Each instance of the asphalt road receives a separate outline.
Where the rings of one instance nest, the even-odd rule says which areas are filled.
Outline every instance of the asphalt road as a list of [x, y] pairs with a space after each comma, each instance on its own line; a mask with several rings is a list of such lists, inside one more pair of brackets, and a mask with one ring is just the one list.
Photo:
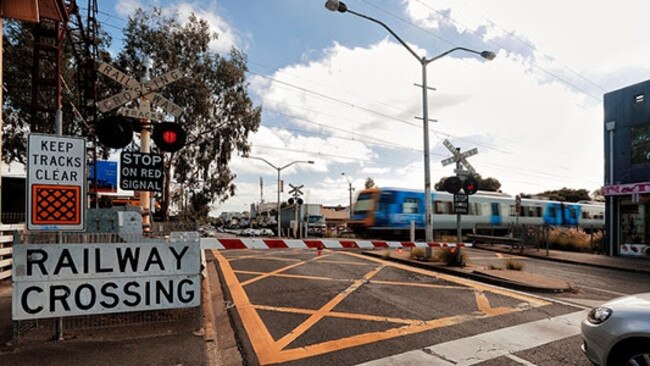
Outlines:
[[[488, 365], [568, 365], [589, 365], [579, 349], [581, 343], [577, 325], [585, 313], [582, 301], [576, 301], [574, 306], [556, 300], [504, 289], [364, 256], [352, 251], [325, 251], [319, 256], [316, 251], [294, 250], [243, 250], [214, 252], [229, 305], [229, 311], [247, 364], [318, 365], [332, 364], [343, 365], [368, 365], [413, 364], [450, 365], [449, 361]], [[566, 274], [580, 279], [580, 283], [590, 287], [600, 285], [586, 273], [584, 267], [574, 271], [566, 268]], [[472, 252], [477, 261], [501, 259], [482, 251]], [[630, 279], [617, 273], [610, 276], [618, 281]], [[527, 261], [528, 270], [537, 265]], [[631, 286], [629, 292], [638, 288]]]
[[565, 281], [571, 284], [575, 292], [552, 295], [559, 299], [580, 304], [586, 306], [593, 306], [617, 297], [638, 293], [650, 292], [650, 274], [631, 272], [578, 265], [549, 261], [534, 258], [498, 253], [486, 250], [468, 248], [466, 250], [473, 264], [487, 266], [491, 264], [503, 266], [504, 261], [510, 258], [524, 264], [524, 270], [531, 273]]

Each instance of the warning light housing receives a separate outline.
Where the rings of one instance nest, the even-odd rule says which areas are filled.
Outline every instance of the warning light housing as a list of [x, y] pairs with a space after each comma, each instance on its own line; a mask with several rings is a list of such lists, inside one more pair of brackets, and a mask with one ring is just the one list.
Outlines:
[[156, 124], [153, 130], [152, 137], [156, 145], [161, 151], [170, 152], [174, 152], [180, 150], [185, 145], [186, 139], [186, 134], [179, 123], [168, 122], [161, 122], [163, 123]]
[[463, 189], [466, 194], [471, 195], [475, 194], [478, 191], [479, 187], [478, 181], [474, 178], [472, 177], [468, 177], [463, 183]]
[[133, 136], [133, 132], [132, 123], [125, 118], [118, 116], [109, 116], [97, 122], [95, 130], [97, 138], [101, 144], [107, 147], [117, 149], [126, 147], [127, 145], [131, 143]]
[[448, 177], [444, 182], [444, 190], [452, 194], [456, 194], [460, 191], [461, 187], [461, 182], [459, 178], [454, 176], [450, 177]]

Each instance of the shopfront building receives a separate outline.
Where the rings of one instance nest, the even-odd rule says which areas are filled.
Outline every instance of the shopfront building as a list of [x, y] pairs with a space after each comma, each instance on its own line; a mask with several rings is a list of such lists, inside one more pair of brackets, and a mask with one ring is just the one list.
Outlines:
[[650, 80], [605, 94], [604, 98], [605, 176], [605, 183], [603, 190], [606, 200], [606, 250], [608, 255], [636, 256], [650, 259]]

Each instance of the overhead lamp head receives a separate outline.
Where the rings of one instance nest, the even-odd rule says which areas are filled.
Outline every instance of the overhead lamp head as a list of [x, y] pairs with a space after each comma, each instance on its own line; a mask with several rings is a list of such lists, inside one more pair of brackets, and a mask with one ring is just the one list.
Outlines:
[[327, 0], [325, 6], [328, 10], [333, 11], [337, 11], [343, 13], [347, 11], [348, 10], [346, 5], [342, 2], [337, 0]]
[[314, 164], [314, 161], [310, 161], [312, 160], [308, 161], [309, 164]]
[[490, 61], [494, 59], [496, 56], [497, 55], [493, 52], [489, 51], [482, 51], [480, 54], [483, 58]]

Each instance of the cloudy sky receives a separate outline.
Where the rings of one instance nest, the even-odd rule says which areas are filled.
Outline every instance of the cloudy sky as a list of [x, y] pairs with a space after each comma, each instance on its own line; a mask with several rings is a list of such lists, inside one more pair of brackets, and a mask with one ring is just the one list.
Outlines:
[[[643, 0], [606, 1], [430, 0], [347, 0], [349, 9], [383, 21], [405, 40], [418, 55], [432, 57], [457, 46], [496, 52], [497, 58], [489, 62], [467, 52], [455, 52], [428, 65], [429, 103], [429, 117], [438, 121], [429, 124], [432, 184], [453, 173], [453, 166], [443, 167], [439, 162], [450, 155], [442, 143], [445, 138], [464, 151], [476, 147], [480, 153], [468, 160], [482, 176], [498, 178], [506, 194], [533, 193], [565, 187], [593, 190], [603, 185], [603, 94], [650, 78], [650, 46], [644, 26], [650, 13], [650, 3]], [[348, 178], [358, 193], [369, 176], [381, 187], [424, 188], [422, 121], [422, 90], [414, 85], [422, 82], [421, 64], [381, 26], [350, 14], [333, 13], [324, 8], [325, 0], [223, 0], [217, 1], [145, 0], [122, 0], [100, 3], [100, 19], [113, 35], [116, 50], [122, 40], [119, 30], [134, 9], [155, 4], [186, 18], [192, 12], [208, 20], [220, 38], [211, 45], [217, 53], [236, 47], [248, 54], [250, 89], [256, 103], [264, 107], [260, 130], [251, 137], [252, 155], [264, 158], [280, 167], [297, 160], [313, 160], [316, 164], [295, 164], [281, 172], [285, 184], [304, 185], [306, 202], [330, 205], [348, 205]], [[263, 162], [237, 157], [230, 163], [237, 175], [238, 196], [214, 208], [213, 212], [247, 210], [251, 203], [260, 201], [260, 177], [265, 201], [275, 201], [277, 171]]]

